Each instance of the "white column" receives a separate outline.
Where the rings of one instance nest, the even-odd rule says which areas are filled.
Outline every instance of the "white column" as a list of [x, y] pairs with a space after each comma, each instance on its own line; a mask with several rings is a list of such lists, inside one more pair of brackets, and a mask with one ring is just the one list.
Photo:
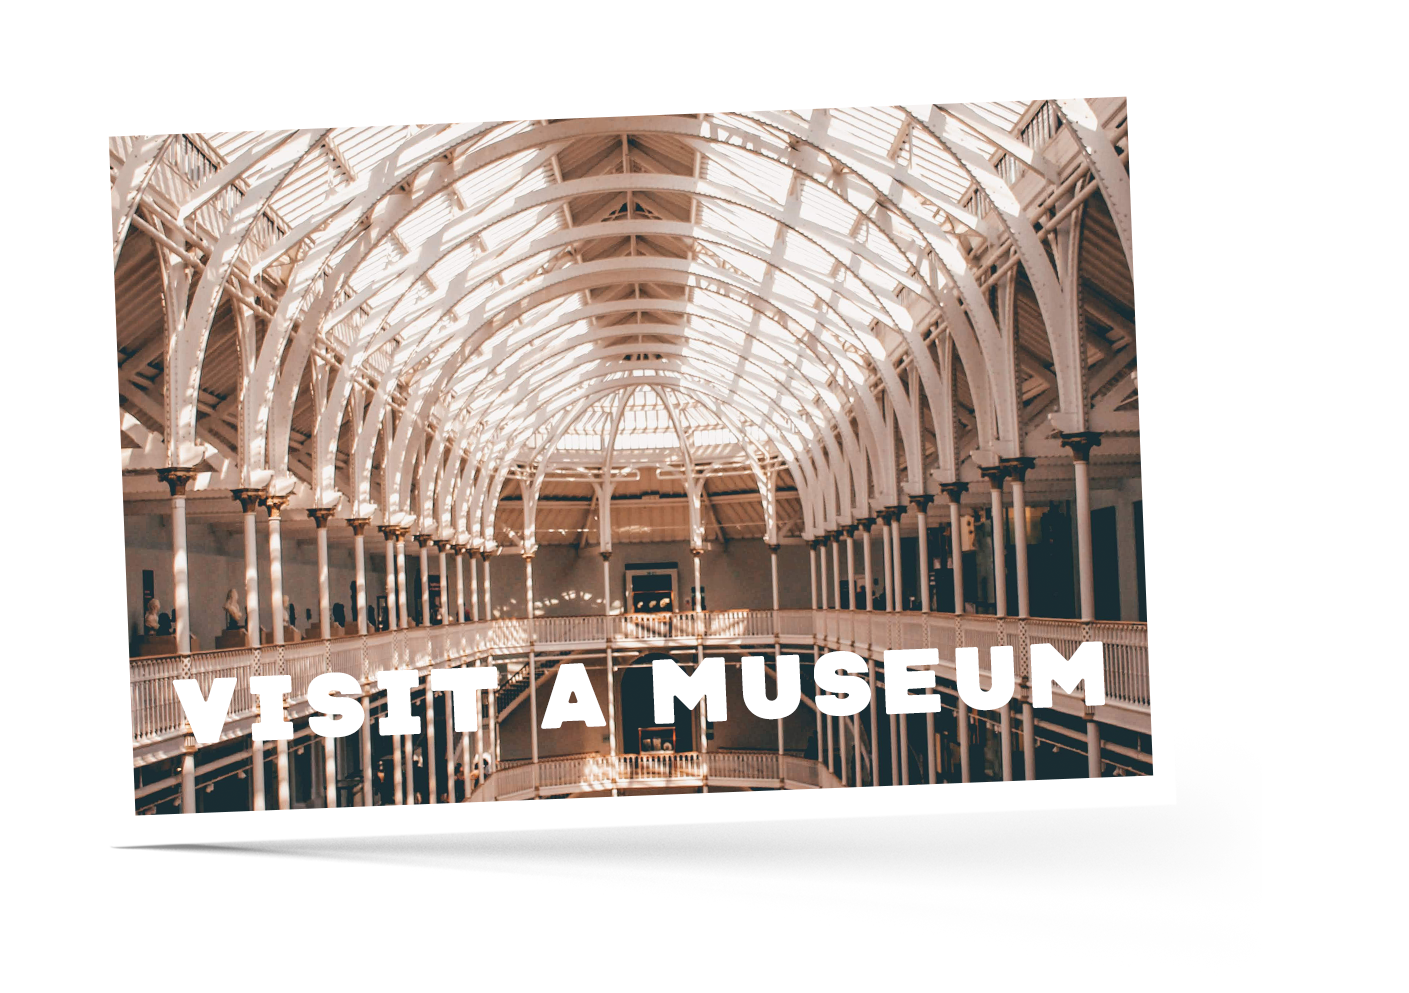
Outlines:
[[852, 721], [853, 759], [854, 777], [852, 785], [856, 787], [862, 786], [862, 752], [859, 732], [860, 728], [859, 715], [853, 715]]
[[[468, 800], [473, 791], [472, 782], [481, 781], [486, 769], [481, 764], [481, 758], [485, 753], [485, 745], [484, 738], [485, 734], [487, 703], [482, 705], [478, 693], [476, 697], [475, 711], [474, 750], [472, 767], [467, 760], [466, 771], [466, 799]], [[495, 692], [494, 688], [486, 691], [491, 698]]]
[[313, 739], [317, 741], [321, 741], [324, 754], [325, 796], [325, 807], [331, 809], [337, 808], [337, 783], [336, 760], [337, 744], [340, 739], [328, 737]]
[[995, 583], [996, 612], [999, 617], [1007, 617], [1006, 550], [1006, 529], [1002, 487], [1007, 472], [1002, 466], [982, 470], [990, 485], [993, 554]]
[[489, 728], [490, 736], [488, 768], [491, 775], [496, 768], [499, 760], [500, 750], [499, 721], [497, 707], [497, 686], [489, 691]]
[[1087, 622], [1094, 620], [1094, 582], [1091, 543], [1089, 473], [1088, 464], [1090, 449], [1100, 444], [1101, 436], [1095, 432], [1083, 432], [1063, 435], [1060, 444], [1071, 449], [1074, 465], [1076, 504], [1080, 614], [1080, 620]]
[[367, 716], [361, 729], [357, 732], [360, 752], [362, 772], [362, 806], [369, 807], [374, 805], [375, 776], [372, 766], [371, 736], [374, 723], [372, 718], [371, 695], [367, 690], [368, 683], [364, 678], [361, 703]]
[[[1030, 458], [1017, 458], [1003, 461], [1008, 469], [1012, 483], [1016, 578], [1019, 618], [1025, 619], [1030, 616], [1030, 597], [1028, 563], [1028, 541], [1025, 498], [1025, 474], [1036, 462]], [[1030, 675], [1024, 670], [1021, 674], [1022, 732], [1021, 740], [1024, 758], [1024, 776], [1026, 780], [1036, 780], [1036, 759], [1034, 717], [1031, 699]], [[1022, 659], [1022, 669], [1026, 669], [1027, 659]]]
[[863, 544], [864, 580], [866, 588], [865, 603], [865, 609], [869, 611], [874, 609], [872, 593], [873, 573], [873, 554], [871, 530], [874, 522], [870, 517], [862, 521], [865, 536]]
[[449, 607], [450, 585], [449, 578], [446, 546], [446, 542], [437, 542], [439, 557], [439, 573], [441, 608], [441, 622], [444, 627], [452, 623]]
[[403, 757], [400, 736], [391, 736], [391, 751], [393, 762], [393, 805], [403, 805], [405, 791], [404, 784]]
[[818, 609], [817, 590], [817, 548], [814, 540], [809, 540], [810, 598], [812, 610]]
[[431, 610], [429, 590], [429, 557], [428, 546], [431, 540], [429, 536], [425, 534], [415, 536], [419, 548], [421, 619], [422, 627], [429, 627], [431, 623]]
[[856, 526], [849, 524], [845, 532], [846, 562], [847, 566], [846, 581], [848, 592], [848, 602], [850, 609], [855, 610], [861, 609], [856, 602], [858, 598], [856, 593], [855, 576], [855, 551], [853, 537]]
[[[315, 522], [317, 533], [317, 552], [319, 595], [319, 616], [320, 638], [327, 641], [331, 636], [331, 614], [327, 524], [334, 508], [314, 508], [309, 510], [309, 515]], [[334, 751], [329, 746], [329, 755]]]
[[841, 599], [840, 594], [842, 585], [841, 570], [841, 552], [839, 535], [835, 532], [831, 539], [833, 582], [833, 609], [841, 609]]
[[470, 596], [471, 620], [476, 622], [480, 619], [479, 600], [479, 584], [478, 577], [479, 571], [478, 562], [481, 554], [476, 550], [471, 550], [469, 554], [470, 576]]
[[[613, 780], [615, 780], [617, 773], [615, 761], [617, 749], [614, 679], [614, 660], [612, 646], [612, 633], [611, 622], [607, 621], [605, 631], [605, 656], [609, 755]], [[602, 549], [600, 553], [603, 564], [603, 613], [608, 617], [612, 615], [611, 594], [610, 549]], [[617, 795], [615, 786], [611, 795]]]
[[264, 764], [265, 752], [264, 743], [260, 742], [256, 743], [251, 735], [251, 776], [252, 810], [261, 811], [266, 809]]
[[[932, 498], [928, 493], [910, 497], [917, 510], [917, 579], [919, 588], [921, 612], [928, 614], [931, 608], [930, 589], [930, 564], [928, 538], [927, 508]], [[933, 712], [927, 712], [925, 716], [926, 738], [925, 754], [928, 784], [937, 784], [937, 757], [935, 751], [935, 717]], [[926, 689], [926, 695], [932, 695], [933, 689]]]
[[398, 627], [397, 620], [397, 590], [395, 544], [396, 528], [389, 526], [378, 527], [385, 539], [385, 558], [386, 574], [385, 578], [388, 613], [388, 630], [394, 630]]
[[[404, 756], [403, 760], [405, 768], [404, 783], [406, 790], [405, 805], [415, 805], [416, 799], [414, 764], [415, 738], [411, 735], [403, 735], [401, 739], [403, 746]], [[413, 713], [414, 711], [414, 697], [413, 699]]]
[[1076, 486], [1078, 554], [1080, 601], [1080, 619], [1087, 622], [1094, 620], [1094, 584], [1090, 519], [1091, 515], [1088, 464], [1084, 459], [1074, 463]]
[[932, 498], [929, 494], [912, 498], [917, 510], [918, 544], [918, 576], [921, 610], [927, 614], [931, 609], [929, 581], [930, 575], [930, 567], [928, 538], [927, 507]]
[[249, 648], [259, 647], [261, 643], [260, 612], [258, 585], [258, 558], [256, 517], [259, 504], [265, 495], [265, 491], [253, 489], [232, 490], [232, 494], [242, 505], [244, 533], [246, 630]]
[[[964, 493], [969, 484], [956, 481], [951, 483], [941, 483], [940, 488], [950, 503], [950, 553], [954, 570], [954, 614], [964, 614], [964, 536], [960, 530], [960, 501], [964, 499]], [[960, 699], [954, 715], [954, 726], [960, 740], [960, 782], [969, 783], [968, 760], [968, 704]]]
[[529, 645], [528, 661], [529, 671], [529, 689], [531, 756], [533, 767], [534, 796], [537, 798], [539, 750], [539, 716], [536, 687], [537, 679], [534, 624], [533, 619], [534, 615], [533, 561], [533, 554], [524, 554], [526, 593], [526, 611], [528, 619]]
[[[425, 723], [426, 729], [425, 761], [427, 766], [428, 787], [427, 804], [438, 804], [438, 781], [436, 763], [436, 734], [434, 697], [427, 678], [424, 696]], [[422, 615], [429, 624], [428, 612]], [[452, 737], [447, 727], [447, 737]]]
[[287, 613], [284, 608], [284, 600], [282, 572], [281, 510], [288, 497], [269, 496], [265, 502], [269, 512], [269, 539], [271, 602], [271, 628], [274, 645], [283, 645], [285, 641], [285, 627], [287, 623]]
[[893, 587], [892, 550], [888, 525], [889, 511], [882, 512], [880, 525], [883, 556], [882, 566], [883, 570], [883, 581], [885, 610], [889, 612], [897, 609], [895, 605], [896, 599]]
[[[1100, 443], [1100, 435], [1094, 431], [1062, 435], [1061, 444], [1072, 451], [1075, 478], [1080, 604], [1080, 619], [1087, 624], [1094, 620], [1094, 579], [1091, 541], [1089, 475], [1088, 461], [1090, 449]], [[1095, 722], [1093, 712], [1087, 709], [1088, 773], [1093, 778], [1099, 777], [1101, 769], [1099, 746], [1099, 729]]]
[[846, 719], [839, 717], [835, 718], [837, 725], [837, 767], [842, 786], [848, 786]]
[[[463, 568], [464, 560], [464, 547], [456, 544], [455, 549], [456, 577], [456, 606], [455, 613], [456, 623], [461, 624], [465, 623], [465, 614], [464, 607], [465, 599], [464, 572]], [[468, 773], [469, 767], [467, 761], [466, 766], [467, 777], [466, 781], [468, 790]]]
[[354, 557], [357, 620], [359, 636], [368, 633], [367, 614], [367, 601], [364, 530], [368, 522], [363, 518], [355, 518], [347, 520], [354, 533]]
[[820, 541], [818, 549], [818, 579], [820, 606], [824, 610], [829, 609], [828, 596], [827, 566], [828, 550], [830, 541], [829, 537], [823, 537]]
[[[981, 470], [990, 483], [996, 607], [997, 617], [1007, 617], [1006, 548], [1006, 517], [1003, 500], [1003, 483], [1007, 473], [1006, 467], [1001, 465]], [[999, 714], [999, 735], [1003, 781], [1012, 781], [1012, 745], [1011, 702], [1002, 707]]]
[[407, 587], [407, 576], [405, 550], [406, 529], [398, 528], [395, 542], [396, 558], [397, 590], [397, 609], [399, 614], [398, 627], [404, 629], [409, 628], [409, 615]]
[[904, 505], [898, 505], [895, 509], [890, 525], [891, 536], [893, 544], [892, 566], [894, 575], [894, 610], [899, 611], [904, 608], [903, 595], [901, 541], [901, 518], [904, 512]]
[[949, 514], [951, 529], [951, 547], [954, 600], [954, 610], [956, 614], [964, 613], [964, 592], [960, 503], [962, 499], [962, 495], [967, 489], [967, 483], [955, 481], [940, 485], [949, 501]]
[[[170, 467], [158, 471], [159, 478], [168, 485], [172, 503], [172, 562], [174, 586], [173, 615], [176, 651], [179, 656], [190, 656], [191, 645], [186, 514], [186, 486], [195, 479], [196, 473], [194, 469], [182, 467]], [[183, 812], [194, 812], [194, 795], [189, 810], [183, 805]], [[194, 793], [194, 780], [190, 785]]]
[[702, 548], [691, 548], [693, 563], [694, 588], [692, 609], [698, 611], [703, 609], [704, 599], [702, 588], [701, 569]]
[[1085, 712], [1087, 736], [1088, 778], [1101, 778], [1100, 737], [1099, 727], [1094, 718], [1094, 712], [1088, 707]]
[[[271, 623], [275, 646], [282, 646], [285, 640], [284, 629], [287, 618], [283, 605], [282, 560], [281, 537], [281, 511], [288, 501], [288, 495], [278, 496], [270, 494], [264, 501], [269, 514], [269, 536], [272, 616]], [[276, 771], [279, 809], [289, 809], [291, 804], [288, 751], [287, 741], [279, 739], [276, 743]]]
[[897, 715], [891, 714], [889, 718], [891, 741], [891, 758], [892, 764], [891, 785], [901, 785], [901, 764], [900, 735]]
[[195, 769], [198, 744], [195, 740], [193, 735], [187, 734], [183, 740], [183, 755], [181, 771], [181, 778], [182, 814], [193, 814], [197, 812], [196, 774]]
[[[261, 633], [258, 582], [258, 558], [256, 516], [258, 507], [266, 491], [253, 489], [239, 489], [231, 492], [241, 503], [243, 513], [244, 537], [246, 604], [246, 630], [248, 643], [251, 648], [259, 648], [261, 644]], [[251, 739], [251, 797], [253, 810], [265, 810], [264, 745]]]
[[778, 570], [778, 553], [780, 546], [774, 543], [769, 545], [772, 587], [772, 608], [775, 612], [780, 609], [779, 575]]
[[483, 618], [490, 621], [493, 617], [491, 591], [491, 554], [483, 551], [482, 555], [483, 569]]

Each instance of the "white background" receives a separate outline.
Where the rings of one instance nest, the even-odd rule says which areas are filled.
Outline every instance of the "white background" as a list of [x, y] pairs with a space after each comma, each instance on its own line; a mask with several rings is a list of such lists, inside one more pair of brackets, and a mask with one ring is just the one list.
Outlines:
[[[578, 4], [562, 15], [540, 6], [320, 5], [246, 4], [222, 6], [109, 5], [102, 13], [6, 14], [3, 264], [5, 586], [5, 903], [12, 915], [4, 976], [28, 986], [256, 986], [441, 987], [489, 984], [743, 988], [965, 981], [1036, 989], [1354, 983], [1401, 937], [1403, 749], [1402, 534], [1403, 182], [1402, 24], [1356, 3], [1245, 14], [1232, 5], [996, 4], [949, 12], [936, 5]], [[126, 786], [121, 758], [93, 746], [100, 729], [126, 720], [89, 688], [120, 642], [122, 542], [114, 395], [107, 134], [1019, 98], [1070, 94], [1130, 96], [1149, 606], [1160, 761], [1178, 767], [1174, 804], [1135, 807], [280, 843], [231, 848], [112, 849], [98, 809]]]

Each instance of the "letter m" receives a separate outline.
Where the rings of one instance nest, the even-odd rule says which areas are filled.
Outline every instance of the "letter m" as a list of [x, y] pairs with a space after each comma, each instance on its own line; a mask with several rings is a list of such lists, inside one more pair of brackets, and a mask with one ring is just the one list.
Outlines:
[[692, 709], [705, 699], [706, 720], [721, 721], [727, 719], [724, 658], [704, 658], [694, 672], [688, 675], [673, 659], [657, 659], [652, 662], [654, 706], [654, 718], [658, 725], [673, 724], [675, 719], [674, 699], [678, 698], [688, 708]]
[[1085, 703], [1091, 707], [1105, 704], [1103, 660], [1103, 644], [1099, 642], [1082, 642], [1070, 659], [1066, 659], [1057, 648], [1049, 644], [1032, 644], [1030, 658], [1033, 706], [1052, 708], [1052, 686], [1054, 682], [1067, 694], [1074, 694], [1079, 683], [1084, 683]]

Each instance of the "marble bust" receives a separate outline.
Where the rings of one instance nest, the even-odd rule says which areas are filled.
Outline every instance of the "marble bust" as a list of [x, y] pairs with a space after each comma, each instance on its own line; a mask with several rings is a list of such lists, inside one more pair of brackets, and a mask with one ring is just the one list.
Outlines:
[[152, 597], [148, 602], [143, 622], [144, 635], [155, 635], [160, 629], [160, 604], [156, 597]]
[[238, 592], [235, 588], [231, 588], [228, 592], [224, 605], [224, 610], [226, 618], [226, 630], [237, 630], [243, 627], [244, 621], [244, 615]]

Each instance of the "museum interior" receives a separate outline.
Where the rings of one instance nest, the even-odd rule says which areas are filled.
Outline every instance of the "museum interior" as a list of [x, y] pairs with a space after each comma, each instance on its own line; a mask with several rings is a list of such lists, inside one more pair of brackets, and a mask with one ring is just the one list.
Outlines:
[[[965, 104], [132, 136], [109, 139], [134, 798], [138, 814], [962, 783], [1152, 774], [1128, 126], [1123, 98], [1082, 98]], [[1050, 707], [1034, 707], [1030, 646], [1050, 643], [1066, 656], [1092, 640], [1103, 644], [1104, 703], [1057, 687]], [[671, 658], [687, 672], [723, 658], [728, 720], [677, 701], [673, 723], [656, 719], [651, 664]], [[936, 713], [888, 714], [880, 658], [893, 648], [931, 649]], [[354, 676], [368, 723], [344, 738], [311, 733], [307, 685], [328, 671]], [[848, 717], [823, 713], [812, 666], [834, 650], [871, 660], [869, 705]], [[172, 681], [238, 680], [220, 741], [195, 742]], [[1012, 648], [1017, 682], [1008, 704], [978, 710], [958, 695], [958, 657], [973, 647], [986, 684], [994, 648]], [[800, 659], [798, 706], [779, 719], [757, 718], [744, 703], [745, 657], [762, 657], [768, 693], [781, 692], [779, 656]], [[580, 664], [607, 721], [542, 726], [559, 675]], [[252, 741], [259, 708], [246, 680], [287, 674], [290, 740]], [[419, 735], [374, 733], [388, 706], [377, 672], [412, 669]], [[465, 727], [427, 673], [467, 665], [496, 669]]]

